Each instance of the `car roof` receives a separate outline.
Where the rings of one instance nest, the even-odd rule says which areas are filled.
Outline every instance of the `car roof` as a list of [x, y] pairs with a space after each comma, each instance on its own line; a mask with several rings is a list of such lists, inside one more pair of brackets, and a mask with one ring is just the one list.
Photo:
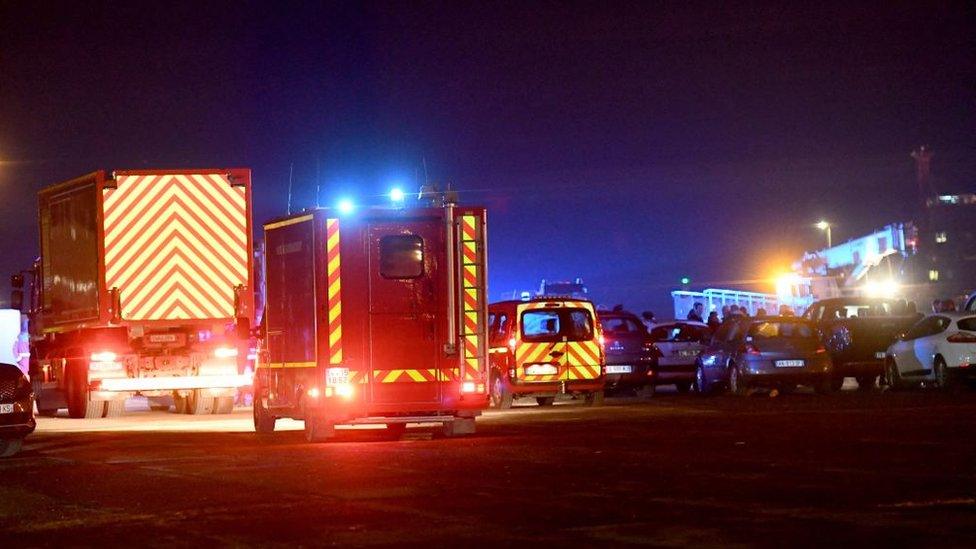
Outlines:
[[958, 320], [967, 318], [976, 317], [976, 312], [972, 311], [952, 311], [948, 312], [929, 313], [924, 317], [927, 318], [937, 316], [947, 317], [953, 320]]

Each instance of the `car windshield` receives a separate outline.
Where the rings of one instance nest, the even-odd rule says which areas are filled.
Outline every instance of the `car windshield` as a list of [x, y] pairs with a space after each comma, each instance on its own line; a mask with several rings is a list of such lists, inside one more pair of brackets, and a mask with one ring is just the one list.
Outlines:
[[805, 322], [783, 321], [766, 321], [752, 324], [747, 335], [757, 339], [782, 338], [801, 338], [806, 339], [816, 337], [815, 331], [811, 325]]
[[590, 340], [594, 337], [592, 316], [588, 310], [576, 308], [568, 309], [539, 309], [522, 312], [521, 330], [523, 340], [532, 342], [553, 341], [560, 341], [565, 337], [567, 341], [583, 341]]
[[711, 333], [708, 327], [691, 324], [673, 324], [654, 327], [651, 331], [651, 339], [656, 342], [700, 342], [705, 341], [710, 337]]

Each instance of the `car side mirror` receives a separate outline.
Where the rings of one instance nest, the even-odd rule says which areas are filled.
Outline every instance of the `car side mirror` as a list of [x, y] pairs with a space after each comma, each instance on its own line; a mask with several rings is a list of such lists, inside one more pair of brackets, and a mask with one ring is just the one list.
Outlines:
[[10, 296], [11, 308], [16, 310], [21, 311], [23, 306], [24, 295], [23, 291], [19, 289], [14, 289], [16, 290], [12, 290]]

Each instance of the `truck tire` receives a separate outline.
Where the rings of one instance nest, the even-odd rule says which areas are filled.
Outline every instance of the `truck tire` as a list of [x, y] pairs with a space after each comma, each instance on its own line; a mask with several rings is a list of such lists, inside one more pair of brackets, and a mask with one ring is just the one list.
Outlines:
[[307, 442], [312, 443], [317, 443], [324, 442], [334, 437], [335, 433], [334, 425], [325, 418], [321, 417], [312, 416], [305, 418], [304, 427], [304, 435]]
[[501, 376], [497, 371], [493, 371], [491, 379], [491, 406], [500, 409], [510, 409], [513, 404], [514, 397]]
[[191, 415], [208, 415], [213, 413], [215, 402], [215, 398], [205, 394], [203, 390], [195, 389], [189, 394], [187, 405], [187, 413]]
[[256, 397], [253, 403], [252, 410], [255, 432], [259, 434], [269, 434], [274, 432], [277, 417], [274, 417], [264, 405], [260, 397]]
[[454, 421], [443, 424], [443, 434], [447, 437], [454, 437], [474, 434], [476, 429], [474, 418], [456, 418]]
[[10, 457], [19, 452], [22, 446], [23, 439], [17, 438], [12, 439], [0, 439], [0, 457]]
[[125, 411], [125, 399], [121, 400], [115, 400], [106, 402], [105, 407], [105, 417], [118, 417], [123, 415]]
[[188, 414], [189, 396], [183, 396], [174, 393], [173, 398], [174, 404], [173, 408], [175, 414]]
[[225, 414], [229, 414], [233, 413], [234, 405], [234, 397], [216, 397], [215, 401], [213, 413], [222, 415]]
[[43, 383], [39, 380], [34, 380], [32, 383], [32, 387], [35, 397], [35, 403], [37, 407], [38, 415], [44, 417], [53, 417], [57, 415], [58, 410], [57, 406], [52, 408], [47, 399], [42, 400], [42, 395], [45, 391], [42, 389]]
[[83, 368], [77, 367], [72, 368], [69, 360], [67, 378], [66, 397], [69, 417], [76, 419], [94, 419], [104, 417], [106, 405], [105, 401], [90, 401], [86, 373]]
[[603, 406], [605, 396], [604, 391], [601, 390], [597, 391], [593, 391], [586, 394], [584, 400], [586, 405], [589, 406], [596, 407]]
[[556, 397], [536, 397], [536, 401], [539, 407], [546, 407], [553, 406]]

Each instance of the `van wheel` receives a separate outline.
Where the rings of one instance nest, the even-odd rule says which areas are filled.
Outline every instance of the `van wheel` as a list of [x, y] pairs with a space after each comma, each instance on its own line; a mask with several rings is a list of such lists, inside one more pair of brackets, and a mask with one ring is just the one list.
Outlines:
[[105, 417], [118, 417], [123, 415], [125, 411], [125, 402], [127, 402], [124, 399], [120, 400], [109, 401], [105, 403]]
[[307, 442], [312, 443], [317, 443], [324, 442], [333, 437], [335, 433], [334, 425], [324, 417], [319, 417], [314, 416], [305, 418], [304, 427], [304, 435]]
[[271, 414], [269, 410], [264, 405], [263, 401], [260, 397], [256, 396], [253, 402], [252, 410], [255, 432], [259, 434], [269, 434], [274, 431], [277, 418]]
[[493, 370], [492, 376], [490, 397], [491, 399], [491, 406], [500, 409], [511, 409], [514, 397], [499, 373]]
[[539, 407], [547, 407], [553, 405], [556, 397], [536, 397], [536, 401]]
[[104, 417], [106, 405], [106, 401], [89, 401], [89, 391], [87, 385], [87, 377], [83, 368], [79, 367], [72, 368], [70, 360], [68, 364], [67, 387], [67, 393], [66, 397], [68, 408], [69, 417], [77, 419], [94, 419]]
[[191, 415], [207, 415], [213, 413], [216, 398], [205, 395], [203, 390], [196, 389], [192, 391], [188, 397], [187, 408], [187, 413]]
[[601, 390], [597, 391], [593, 391], [586, 394], [585, 399], [585, 405], [595, 407], [603, 406], [604, 402], [604, 391]]
[[234, 397], [219, 397], [215, 398], [215, 401], [213, 413], [216, 414], [230, 414], [233, 412], [234, 404]]
[[0, 457], [11, 457], [20, 451], [23, 440], [19, 438], [15, 439], [0, 439]]

